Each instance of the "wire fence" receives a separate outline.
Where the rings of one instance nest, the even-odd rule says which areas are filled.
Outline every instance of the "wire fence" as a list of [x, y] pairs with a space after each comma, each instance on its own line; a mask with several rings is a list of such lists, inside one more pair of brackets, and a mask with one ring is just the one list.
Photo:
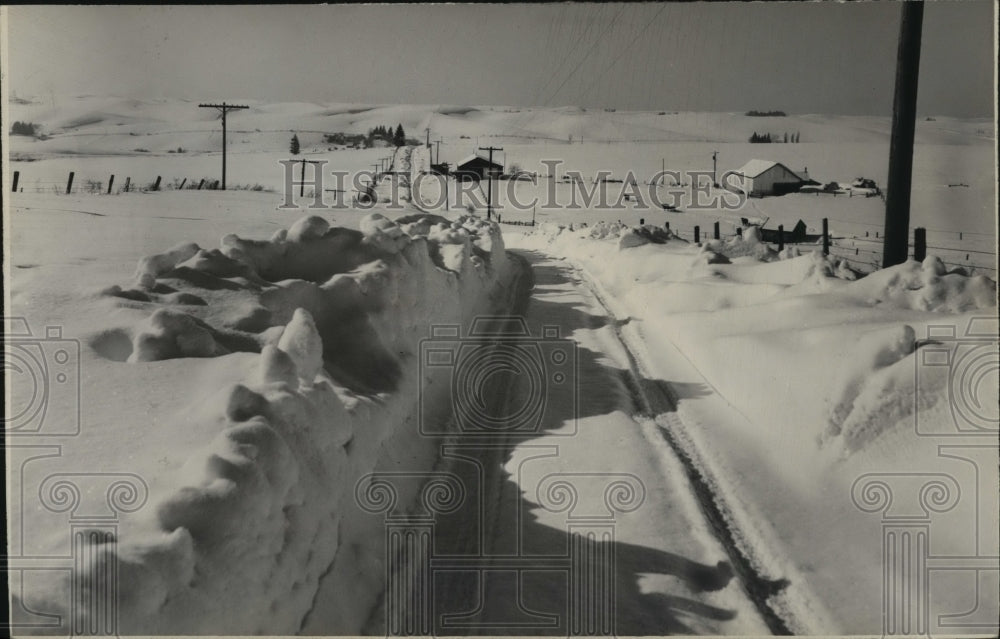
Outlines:
[[[907, 244], [911, 256], [930, 253], [936, 256], [947, 266], [964, 268], [969, 272], [983, 271], [996, 274], [997, 270], [995, 252], [972, 247], [969, 243], [985, 241], [992, 236], [985, 233], [977, 232], [946, 230], [933, 230], [922, 227], [925, 237], [936, 238], [936, 243], [925, 242], [920, 248], [914, 240]], [[884, 238], [879, 237], [880, 232], [876, 231], [863, 237], [858, 236], [835, 238], [830, 241], [830, 254], [849, 263], [853, 267], [864, 269], [869, 272], [880, 269], [884, 254]], [[966, 245], [946, 245], [950, 241], [960, 242]]]
[[[161, 176], [134, 179], [130, 176], [79, 176], [72, 172], [63, 180], [24, 178], [19, 170], [12, 173], [12, 192], [35, 192], [39, 193], [113, 195], [131, 192], [152, 192], [166, 190], [217, 190], [222, 185], [218, 179], [203, 177], [172, 178], [165, 182]], [[984, 248], [994, 240], [994, 236], [985, 232], [922, 227], [924, 246], [918, 247], [913, 240], [908, 245], [910, 256], [923, 255], [929, 250], [947, 266], [961, 268], [971, 273], [980, 271], [995, 275], [997, 271], [995, 251]], [[825, 228], [830, 221], [849, 227], [869, 227], [862, 237], [859, 232], [849, 236], [832, 237], [828, 234], [823, 242], [798, 242], [785, 231], [785, 242], [772, 244], [784, 244], [817, 250], [827, 246], [829, 254], [848, 263], [853, 269], [866, 273], [882, 269], [884, 237], [880, 237], [882, 224], [825, 217]], [[702, 231], [696, 226], [690, 234], [695, 241], [714, 239], [730, 239], [741, 235], [742, 228], [737, 228], [736, 233], [718, 233], [711, 226]], [[226, 187], [229, 190], [271, 191], [258, 184], [237, 184]], [[516, 226], [534, 226], [534, 221], [509, 219], [503, 220], [498, 210], [498, 223]], [[680, 229], [675, 229], [674, 234], [682, 236]]]
[[[162, 176], [144, 176], [136, 178], [132, 176], [111, 174], [101, 175], [79, 175], [71, 171], [65, 179], [51, 179], [51, 175], [43, 179], [26, 177], [21, 171], [13, 171], [11, 177], [11, 193], [48, 193], [62, 195], [116, 195], [133, 192], [151, 192], [171, 190], [217, 190], [222, 188], [221, 181], [217, 178], [197, 176], [174, 177], [164, 180]], [[260, 184], [231, 184], [224, 187], [229, 190], [274, 191]]]

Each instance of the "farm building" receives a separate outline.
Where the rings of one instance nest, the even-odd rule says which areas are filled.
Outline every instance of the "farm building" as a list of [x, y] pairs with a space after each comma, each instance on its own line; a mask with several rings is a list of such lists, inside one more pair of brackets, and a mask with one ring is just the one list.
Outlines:
[[453, 171], [453, 175], [460, 179], [465, 179], [480, 180], [485, 178], [491, 173], [496, 176], [503, 172], [503, 165], [489, 160], [476, 154], [473, 154], [462, 160]]
[[736, 177], [732, 183], [745, 193], [751, 196], [778, 195], [797, 191], [805, 181], [800, 175], [792, 171], [781, 163], [767, 160], [753, 159], [748, 162], [741, 168], [735, 171]]
[[450, 173], [450, 163], [431, 163], [430, 165], [431, 173], [436, 175], [443, 176], [448, 176]]

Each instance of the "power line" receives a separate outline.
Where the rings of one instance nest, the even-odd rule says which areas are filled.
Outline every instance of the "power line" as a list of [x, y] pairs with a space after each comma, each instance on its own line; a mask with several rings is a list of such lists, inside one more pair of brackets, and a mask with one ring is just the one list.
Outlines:
[[625, 5], [622, 5], [622, 8], [610, 22], [587, 51], [579, 60], [577, 64], [564, 79], [562, 83], [557, 88], [543, 104], [548, 106], [551, 101], [565, 85], [571, 77], [573, 77], [597, 46], [603, 43], [604, 38], [614, 25], [620, 16], [624, 13]]

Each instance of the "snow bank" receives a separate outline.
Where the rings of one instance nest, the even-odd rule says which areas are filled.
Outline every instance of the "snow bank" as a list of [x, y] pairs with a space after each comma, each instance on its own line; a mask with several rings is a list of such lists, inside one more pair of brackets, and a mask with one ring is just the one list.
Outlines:
[[853, 293], [864, 298], [871, 304], [886, 304], [901, 308], [924, 311], [957, 313], [995, 307], [997, 299], [996, 282], [984, 275], [968, 276], [960, 267], [948, 272], [939, 257], [930, 255], [921, 263], [911, 260], [903, 264], [876, 272], [858, 281], [852, 288]]
[[[840, 372], [834, 375], [831, 396], [838, 398], [832, 406], [825, 436], [831, 438], [841, 435], [848, 450], [856, 450], [875, 437], [879, 427], [892, 427], [898, 420], [887, 419], [889, 412], [908, 414], [913, 405], [912, 393], [890, 392], [881, 397], [880, 406], [874, 405], [873, 400], [879, 400], [881, 392], [888, 390], [883, 370], [891, 367], [913, 353], [916, 343], [915, 330], [907, 324], [868, 332], [859, 336], [856, 342], [850, 345], [851, 356], [844, 359]], [[910, 361], [910, 366], [904, 369], [912, 381], [914, 366]]]
[[648, 244], [663, 244], [670, 240], [678, 240], [677, 236], [667, 229], [652, 225], [643, 225], [630, 228], [625, 228], [619, 231], [619, 241], [618, 246], [620, 250]]
[[705, 248], [731, 259], [739, 257], [749, 256], [759, 261], [773, 261], [780, 259], [780, 255], [767, 244], [761, 240], [759, 226], [749, 226], [743, 232], [741, 236], [717, 240], [711, 240], [704, 243]]
[[168, 309], [159, 309], [151, 315], [146, 325], [135, 337], [133, 350], [128, 361], [132, 363], [186, 357], [213, 357], [230, 352], [216, 342], [211, 327], [196, 318], [186, 314]]
[[[123, 634], [294, 634], [310, 623], [310, 632], [359, 635], [380, 594], [384, 568], [383, 534], [376, 518], [359, 517], [353, 499], [358, 478], [382, 467], [424, 471], [435, 464], [437, 440], [421, 437], [413, 420], [422, 383], [416, 373], [420, 339], [428, 336], [433, 323], [466, 324], [477, 314], [502, 312], [515, 271], [496, 224], [469, 217], [410, 216], [402, 226], [374, 212], [361, 221], [361, 233], [332, 227], [320, 217], [306, 217], [265, 242], [224, 236], [221, 250], [206, 251], [191, 243], [140, 260], [137, 277], [152, 296], [148, 304], [162, 303], [155, 291], [196, 288], [209, 302], [199, 310], [162, 307], [121, 332], [134, 336], [127, 366], [156, 366], [178, 358], [239, 358], [240, 378], [215, 378], [219, 393], [183, 414], [213, 436], [201, 450], [191, 451], [175, 477], [151, 487], [151, 508], [144, 509], [114, 548], [120, 564], [120, 629]], [[257, 321], [242, 331], [226, 326], [234, 306], [254, 310]], [[48, 593], [55, 607], [69, 599], [66, 592]], [[341, 594], [333, 600], [317, 597], [320, 590]], [[242, 336], [241, 349], [227, 348], [237, 336]], [[105, 291], [120, 298], [120, 286]], [[400, 503], [415, 496], [402, 493]]]
[[[915, 335], [927, 321], [926, 313], [952, 315], [973, 312], [996, 312], [996, 282], [983, 275], [969, 276], [960, 268], [948, 271], [938, 257], [930, 256], [922, 263], [911, 261], [861, 277], [842, 260], [792, 246], [779, 253], [761, 240], [757, 227], [747, 228], [742, 237], [706, 241], [699, 247], [675, 240], [665, 231], [663, 244], [645, 237], [650, 228], [600, 222], [587, 230], [572, 232], [558, 225], [543, 225], [517, 240], [524, 247], [537, 247], [571, 259], [593, 276], [635, 316], [646, 318], [654, 333], [671, 336], [726, 397], [759, 418], [765, 429], [779, 434], [778, 439], [808, 432], [808, 438], [852, 455], [915, 414], [913, 382]], [[921, 410], [937, 403], [948, 391], [943, 387], [920, 389]], [[796, 387], [789, 402], [773, 402], [774, 384]], [[734, 365], [743, 357], [754, 364]], [[849, 328], [861, 324], [860, 336]], [[800, 409], [815, 411], [816, 420]]]

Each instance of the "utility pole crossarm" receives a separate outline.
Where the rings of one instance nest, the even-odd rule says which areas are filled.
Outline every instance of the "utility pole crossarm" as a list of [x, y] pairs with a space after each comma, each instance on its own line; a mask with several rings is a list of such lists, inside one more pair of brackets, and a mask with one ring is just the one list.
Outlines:
[[197, 105], [202, 108], [213, 108], [230, 110], [241, 109], [247, 109], [250, 107], [247, 105], [235, 105], [224, 103], [218, 104], [207, 104], [205, 103]]
[[223, 102], [222, 104], [208, 104], [204, 103], [197, 105], [201, 108], [216, 108], [221, 114], [223, 134], [222, 145], [223, 149], [222, 156], [222, 172], [221, 189], [226, 191], [226, 156], [227, 140], [226, 117], [228, 112], [232, 110], [249, 109], [248, 105], [234, 105]]

